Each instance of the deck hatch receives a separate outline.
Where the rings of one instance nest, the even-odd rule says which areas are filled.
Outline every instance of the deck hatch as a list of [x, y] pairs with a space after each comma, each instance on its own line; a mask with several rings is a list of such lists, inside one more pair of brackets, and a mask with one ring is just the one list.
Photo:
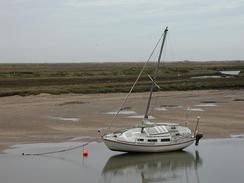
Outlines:
[[166, 133], [169, 131], [163, 126], [157, 126], [155, 127], [145, 128], [145, 132], [149, 135], [154, 135]]

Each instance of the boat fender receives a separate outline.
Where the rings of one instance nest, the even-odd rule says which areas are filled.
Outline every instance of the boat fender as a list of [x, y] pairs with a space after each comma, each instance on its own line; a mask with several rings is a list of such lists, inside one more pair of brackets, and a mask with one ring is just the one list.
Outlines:
[[195, 146], [198, 146], [199, 142], [199, 141], [203, 136], [203, 134], [196, 134], [196, 137]]

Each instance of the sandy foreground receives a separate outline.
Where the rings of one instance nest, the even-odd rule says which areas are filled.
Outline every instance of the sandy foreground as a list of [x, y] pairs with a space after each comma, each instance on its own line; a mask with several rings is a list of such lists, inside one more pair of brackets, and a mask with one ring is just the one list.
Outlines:
[[[72, 94], [56, 95], [42, 94], [35, 96], [30, 96], [24, 97], [18, 96], [4, 97], [0, 98], [0, 150], [17, 143], [52, 142], [58, 142], [78, 139], [81, 137], [86, 137], [94, 140], [99, 137], [97, 130], [102, 128], [106, 128], [111, 123], [113, 129], [124, 128], [136, 125], [142, 122], [141, 116], [144, 112], [147, 99], [148, 93], [140, 93], [132, 94], [125, 106], [127, 110], [123, 111], [116, 119], [112, 121], [113, 115], [111, 114], [118, 109], [123, 100], [126, 95], [125, 93], [113, 93], [111, 94], [91, 94], [87, 95], [81, 94]], [[151, 111], [150, 115], [160, 122], [177, 122], [182, 125], [187, 124], [192, 130], [195, 127], [197, 115], [201, 117], [199, 126], [199, 130], [204, 134], [205, 138], [217, 138], [230, 137], [230, 135], [244, 134], [244, 90], [203, 90], [199, 91], [185, 91], [159, 92], [155, 93], [152, 103]]]

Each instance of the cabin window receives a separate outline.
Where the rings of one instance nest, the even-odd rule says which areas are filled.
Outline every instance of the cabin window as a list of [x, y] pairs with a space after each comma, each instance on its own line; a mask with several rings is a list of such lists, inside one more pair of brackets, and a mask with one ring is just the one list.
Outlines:
[[174, 134], [177, 136], [180, 136], [180, 134], [178, 133]]
[[148, 139], [148, 142], [157, 142], [157, 139]]
[[169, 142], [171, 140], [168, 138], [164, 138], [166, 139], [161, 139], [161, 142]]
[[176, 129], [176, 126], [171, 126], [171, 129]]
[[137, 141], [143, 142], [145, 140], [143, 139], [137, 139]]

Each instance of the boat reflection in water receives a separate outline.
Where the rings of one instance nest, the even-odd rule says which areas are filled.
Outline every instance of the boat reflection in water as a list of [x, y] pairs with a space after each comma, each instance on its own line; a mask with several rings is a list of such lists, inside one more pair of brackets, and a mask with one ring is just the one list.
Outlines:
[[104, 168], [103, 167], [102, 175], [104, 179], [104, 182], [141, 182], [145, 183], [156, 182], [199, 182], [199, 178], [197, 168], [202, 165], [202, 160], [199, 155], [198, 151], [195, 151], [195, 154], [189, 152], [181, 151], [166, 153], [144, 154], [132, 154], [128, 153], [112, 156], [107, 162]]

